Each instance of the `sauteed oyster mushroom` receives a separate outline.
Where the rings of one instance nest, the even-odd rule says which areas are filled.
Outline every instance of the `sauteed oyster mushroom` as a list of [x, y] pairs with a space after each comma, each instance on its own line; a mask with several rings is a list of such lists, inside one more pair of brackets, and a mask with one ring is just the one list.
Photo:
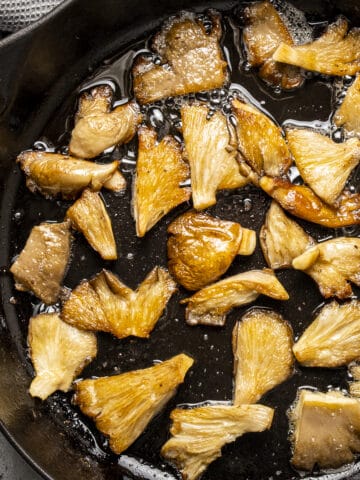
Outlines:
[[354, 28], [349, 31], [348, 21], [341, 16], [337, 21], [329, 25], [323, 35], [314, 41], [303, 45], [292, 46], [282, 42], [275, 51], [272, 58], [275, 61], [297, 66], [307, 70], [318, 72], [327, 75], [334, 75], [338, 76], [353, 75], [360, 71], [360, 32], [358, 28]]
[[193, 105], [185, 105], [181, 108], [182, 128], [187, 159], [190, 163], [193, 206], [197, 210], [202, 210], [216, 203], [216, 191], [223, 189], [232, 189], [241, 187], [247, 184], [250, 179], [241, 175], [234, 148], [231, 149], [231, 141], [226, 117], [218, 110], [208, 119], [209, 110], [206, 105], [195, 104]]
[[84, 380], [77, 383], [75, 389], [74, 401], [80, 408], [83, 413], [94, 420], [98, 429], [110, 438], [110, 447], [117, 455], [128, 448], [139, 436], [144, 430], [152, 419], [174, 395], [178, 386], [183, 382], [186, 374], [193, 363], [193, 359], [185, 354], [180, 354], [154, 366], [140, 370], [131, 371], [118, 375]]
[[119, 106], [111, 110], [112, 89], [106, 85], [102, 85], [82, 94], [80, 98], [78, 111], [75, 126], [72, 131], [69, 147], [70, 154], [79, 158], [94, 158], [108, 148], [117, 145], [129, 142], [134, 137], [138, 125], [142, 119], [138, 105], [133, 101], [127, 103]]
[[189, 290], [198, 290], [212, 282], [216, 281], [229, 267], [236, 255], [250, 255], [254, 252], [256, 244], [256, 231], [244, 228], [238, 223], [222, 220], [201, 212], [189, 211], [179, 217], [169, 225], [168, 230], [170, 234], [167, 245], [168, 255], [168, 267], [175, 280]]
[[60, 294], [61, 284], [65, 275], [70, 259], [71, 242], [72, 238], [70, 228], [70, 222], [67, 220], [61, 223], [51, 223], [45, 222], [37, 226], [33, 227], [29, 236], [23, 249], [10, 268], [15, 280], [15, 287], [21, 291], [31, 291], [46, 304], [54, 304], [58, 299]]
[[215, 404], [186, 409], [178, 408], [172, 411], [170, 417], [173, 422], [170, 431], [172, 436], [163, 446], [161, 450], [163, 457], [176, 465], [180, 471], [184, 480], [196, 480], [206, 469], [208, 465], [221, 455], [221, 450], [223, 446], [234, 441], [239, 437], [248, 432], [261, 432], [271, 427], [274, 409], [261, 405], [242, 405], [238, 406]]
[[281, 87], [286, 90], [293, 89], [301, 86], [304, 81], [304, 79], [299, 68], [274, 61], [272, 55], [281, 42], [293, 46], [294, 42], [289, 31], [280, 16], [275, 7], [268, 1], [262, 1], [253, 3], [244, 9], [245, 26], [243, 30], [243, 36], [248, 62], [255, 67], [259, 67], [259, 74], [262, 79], [272, 85]]
[[295, 185], [286, 179], [265, 176], [260, 179], [259, 183], [260, 187], [282, 206], [285, 210], [298, 217], [303, 219], [326, 227], [335, 228], [360, 224], [360, 195], [356, 193], [351, 193], [346, 191], [339, 197], [336, 207], [328, 205], [324, 202], [308, 187], [304, 185]]
[[139, 145], [133, 196], [133, 211], [136, 224], [136, 230], [137, 236], [142, 237], [165, 215], [172, 209], [189, 199], [191, 195], [191, 188], [180, 186], [188, 179], [190, 174], [188, 165], [183, 160], [180, 144], [170, 135], [165, 136], [161, 141], [157, 141], [157, 134], [153, 129], [146, 127], [141, 127], [138, 132], [139, 140]]
[[340, 305], [335, 301], [324, 306], [310, 325], [295, 344], [293, 350], [297, 360], [303, 365], [313, 367], [335, 367], [344, 366], [357, 359], [360, 358], [360, 302], [356, 300]]
[[217, 326], [225, 325], [226, 315], [232, 308], [251, 303], [261, 294], [265, 295], [278, 300], [288, 300], [289, 296], [285, 289], [276, 277], [272, 270], [268, 269], [254, 270], [242, 273], [226, 278], [206, 287], [195, 293], [192, 297], [182, 300], [181, 303], [187, 303], [186, 314], [186, 320], [188, 324], [193, 325], [199, 324]]
[[103, 187], [107, 188], [111, 190], [120, 191], [124, 189], [125, 183], [119, 180], [118, 161], [114, 161], [108, 164], [99, 164], [89, 161], [78, 159], [68, 156], [54, 153], [38, 151], [25, 151], [19, 155], [18, 160], [22, 169], [27, 177], [27, 186], [33, 192], [39, 191], [47, 197], [53, 197], [59, 194], [66, 199], [71, 199], [75, 197], [84, 189], [89, 187], [95, 190], [99, 190]]
[[335, 296], [341, 299], [350, 297], [353, 294], [350, 282], [360, 286], [360, 238], [354, 237], [338, 237], [320, 243], [306, 250], [292, 261], [293, 268], [304, 271], [314, 279], [318, 285], [321, 293], [325, 298]]
[[330, 391], [326, 393], [316, 392], [302, 389], [288, 415], [293, 429], [290, 439], [293, 445], [293, 455], [291, 461], [294, 467], [300, 470], [312, 470], [316, 464], [320, 469], [337, 468], [353, 461], [356, 454], [360, 452], [360, 401], [336, 391]]
[[233, 401], [235, 405], [255, 403], [267, 392], [290, 377], [293, 371], [294, 357], [292, 352], [293, 338], [292, 330], [289, 324], [284, 320], [280, 314], [270, 310], [255, 308], [244, 315], [234, 326], [232, 340], [234, 359], [234, 388]]
[[67, 210], [66, 217], [71, 220], [72, 227], [82, 232], [89, 243], [101, 256], [104, 260], [113, 260], [117, 259], [117, 251], [116, 244], [112, 228], [112, 224], [103, 201], [98, 192], [94, 192], [89, 189], [85, 189], [79, 199]]
[[281, 129], [263, 113], [253, 106], [235, 99], [232, 103], [233, 112], [238, 122], [236, 128], [238, 143], [238, 147], [245, 160], [258, 175], [266, 174], [270, 176], [279, 177], [285, 174], [291, 165], [292, 161], [289, 149], [282, 134]]
[[308, 248], [315, 245], [315, 241], [293, 220], [288, 217], [278, 203], [273, 201], [266, 215], [264, 224], [261, 228], [259, 237], [262, 250], [268, 266], [273, 269], [288, 268], [292, 267], [292, 261], [301, 254]]
[[313, 191], [318, 197], [330, 205], [336, 205], [338, 199], [344, 188], [350, 174], [360, 161], [360, 139], [353, 138], [341, 143], [336, 143], [328, 137], [310, 129], [289, 128], [286, 133], [286, 137], [291, 151], [294, 157], [296, 165], [304, 181]]
[[351, 86], [347, 89], [346, 95], [342, 102], [340, 106], [336, 111], [333, 120], [335, 124], [339, 127], [343, 127], [346, 131], [348, 135], [352, 135], [359, 136], [360, 134], [360, 75], [357, 75], [354, 81]]
[[139, 55], [132, 70], [135, 96], [140, 103], [150, 103], [163, 98], [222, 87], [228, 81], [227, 64], [224, 60], [219, 43], [222, 33], [222, 29], [219, 15], [213, 11], [208, 14], [211, 24], [211, 30], [208, 34], [203, 24], [194, 13], [184, 12], [165, 23], [162, 29], [155, 37], [152, 44], [152, 50], [161, 58], [161, 65], [156, 65], [151, 58]]
[[169, 299], [176, 289], [176, 285], [166, 270], [156, 266], [135, 291], [125, 285], [110, 271], [104, 270], [89, 281], [84, 281], [73, 290], [63, 304], [61, 314], [61, 318], [69, 324], [86, 330], [103, 331], [111, 333], [120, 339], [131, 335], [145, 338], [149, 337], [150, 333], [159, 319]]
[[356, 397], [360, 397], [360, 365], [357, 360], [357, 362], [353, 363], [349, 365], [349, 372], [352, 377], [353, 381], [349, 382], [349, 389], [350, 395]]
[[32, 396], [40, 397], [43, 401], [58, 389], [65, 392], [69, 390], [74, 379], [83, 369], [97, 355], [97, 342], [95, 334], [81, 330], [69, 325], [61, 320], [58, 313], [43, 313], [31, 318], [29, 324], [28, 341], [31, 359], [35, 369], [36, 375], [31, 384], [29, 391]]

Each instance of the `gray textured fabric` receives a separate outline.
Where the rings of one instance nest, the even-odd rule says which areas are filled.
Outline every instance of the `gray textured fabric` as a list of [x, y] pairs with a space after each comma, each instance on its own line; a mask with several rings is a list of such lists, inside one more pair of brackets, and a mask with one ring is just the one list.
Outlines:
[[0, 30], [10, 32], [14, 32], [34, 22], [60, 4], [62, 0], [0, 0]]

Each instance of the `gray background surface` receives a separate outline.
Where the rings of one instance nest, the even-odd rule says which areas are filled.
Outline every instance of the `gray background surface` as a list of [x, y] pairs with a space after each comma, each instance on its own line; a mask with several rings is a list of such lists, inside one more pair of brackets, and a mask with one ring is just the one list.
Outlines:
[[43, 480], [27, 463], [8, 442], [6, 438], [0, 432], [0, 480]]

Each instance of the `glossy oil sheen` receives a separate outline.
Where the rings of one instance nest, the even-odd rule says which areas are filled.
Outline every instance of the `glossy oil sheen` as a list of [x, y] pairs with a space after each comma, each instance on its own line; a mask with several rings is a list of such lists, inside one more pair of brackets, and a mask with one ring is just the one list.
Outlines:
[[[30, 413], [49, 422], [60, 437], [50, 435], [49, 443], [84, 463], [79, 475], [61, 468], [61, 454], [57, 460], [59, 467], [57, 472], [51, 471], [49, 463], [37, 454], [36, 462], [56, 480], [65, 478], [166, 479], [179, 478], [178, 473], [161, 459], [159, 452], [168, 437], [170, 412], [176, 405], [212, 401], [230, 401], [232, 394], [232, 368], [231, 333], [235, 322], [249, 307], [235, 309], [228, 317], [224, 328], [188, 327], [184, 320], [184, 307], [179, 305], [179, 300], [189, 295], [181, 288], [172, 298], [159, 322], [148, 340], [133, 338], [119, 340], [107, 334], [99, 334], [99, 352], [97, 358], [82, 372], [82, 377], [110, 375], [150, 366], [154, 360], [164, 360], [182, 351], [190, 355], [196, 360], [184, 383], [162, 413], [155, 418], [141, 436], [123, 455], [115, 456], [109, 450], [106, 439], [98, 433], [93, 423], [71, 404], [71, 394], [56, 393], [44, 403], [30, 398], [25, 391], [33, 373], [26, 346], [27, 324], [30, 316], [45, 309], [34, 297], [14, 290], [7, 268], [23, 247], [32, 227], [42, 221], [61, 221], [70, 203], [59, 200], [48, 200], [27, 190], [23, 177], [15, 166], [8, 176], [2, 208], [2, 217], [7, 223], [3, 238], [1, 262], [3, 267], [1, 280], [4, 314], [3, 329], [16, 353], [27, 373], [21, 380], [24, 403], [30, 405], [14, 429], [9, 421], [8, 430], [28, 452], [35, 449], [26, 444], [18, 431], [25, 424], [30, 432], [36, 431]], [[212, 464], [203, 476], [204, 480], [295, 479], [300, 477], [289, 465], [290, 445], [287, 439], [289, 426], [286, 411], [294, 400], [298, 387], [309, 386], [322, 390], [348, 387], [346, 369], [309, 369], [297, 367], [292, 378], [264, 396], [260, 403], [276, 408], [271, 431], [246, 435], [223, 449], [223, 456]], [[127, 180], [126, 193], [118, 195], [105, 191], [101, 192], [112, 220], [119, 253], [118, 262], [104, 262], [77, 233], [70, 268], [64, 282], [65, 287], [73, 288], [84, 278], [89, 278], [105, 267], [118, 274], [125, 283], [134, 289], [155, 265], [166, 266], [166, 229], [170, 222], [191, 206], [185, 204], [172, 211], [141, 239], [135, 237], [135, 226], [131, 214], [131, 185], [134, 172], [137, 146], [135, 140], [128, 145], [109, 152], [101, 160], [122, 159], [121, 169]], [[334, 87], [331, 79], [313, 76], [299, 91], [286, 93], [267, 88], [243, 62], [240, 45], [241, 7], [219, 2], [217, 6], [223, 11], [224, 29], [223, 47], [231, 69], [231, 89], [195, 97], [209, 103], [210, 107], [228, 112], [227, 97], [235, 92], [258, 105], [280, 124], [308, 124], [332, 134], [329, 119], [343, 86]], [[35, 148], [64, 150], [68, 141], [78, 93], [89, 86], [105, 82], [115, 86], [115, 101], [132, 96], [129, 69], [133, 55], [147, 48], [151, 33], [147, 23], [132, 37], [122, 43], [115, 34], [95, 57], [102, 60], [102, 66], [89, 77], [83, 65], [79, 66], [78, 82], [71, 80], [72, 89], [63, 88], [59, 97], [43, 117], [43, 127], [31, 136], [31, 125], [26, 126], [29, 133], [20, 150], [40, 139]], [[278, 302], [261, 296], [253, 305], [273, 308], [288, 320], [296, 337], [300, 335], [313, 318], [313, 313], [323, 301], [313, 281], [300, 271], [277, 271], [277, 276], [291, 295], [289, 302]], [[217, 204], [208, 212], [259, 231], [269, 204], [269, 198], [257, 188], [247, 188], [219, 193]], [[148, 123], [159, 129], [160, 136], [171, 132], [179, 138], [179, 99], [170, 99], [142, 109]], [[308, 19], [314, 22], [332, 21], [336, 12], [327, 2], [318, 2], [310, 7], [307, 2], [296, 2], [300, 9], [302, 5], [309, 8]], [[236, 258], [226, 276], [266, 265], [258, 244], [254, 256]], [[299, 220], [305, 230], [319, 240], [341, 234], [359, 235], [359, 230], [328, 230]], [[355, 177], [351, 182], [356, 189], [359, 180]], [[334, 478], [346, 478], [339, 471]], [[204, 3], [197, 11], [204, 11]], [[115, 45], [122, 45], [118, 52]]]

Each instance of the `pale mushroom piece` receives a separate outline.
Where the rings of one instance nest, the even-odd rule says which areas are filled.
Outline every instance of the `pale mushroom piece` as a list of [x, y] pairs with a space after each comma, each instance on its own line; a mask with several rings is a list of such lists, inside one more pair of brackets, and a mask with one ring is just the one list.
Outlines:
[[125, 450], [140, 436], [154, 416], [159, 413], [176, 392], [177, 387], [183, 382], [186, 374], [193, 363], [193, 359], [185, 354], [180, 354], [152, 367], [140, 370], [131, 371], [118, 375], [84, 380], [77, 383], [75, 387], [76, 391], [74, 398], [74, 403], [79, 406], [82, 412], [93, 419], [98, 429], [109, 438], [110, 448], [118, 455]]
[[276, 9], [269, 1], [262, 1], [253, 3], [244, 9], [245, 26], [243, 30], [243, 39], [246, 50], [248, 63], [253, 66], [260, 67], [259, 74], [262, 79], [271, 85], [278, 86], [286, 90], [293, 89], [299, 87], [303, 84], [304, 79], [299, 68], [276, 62], [271, 58], [274, 52], [281, 42], [293, 46], [294, 42], [290, 33]]
[[[147, 276], [134, 292], [119, 281], [117, 277], [104, 269], [103, 274], [90, 281], [93, 287], [100, 299], [105, 314], [112, 324], [116, 325], [117, 336], [120, 338], [131, 335], [144, 338], [148, 338], [150, 334], [163, 312], [169, 300], [177, 288], [175, 283], [169, 274], [168, 271], [160, 267], [155, 267]], [[115, 301], [111, 302], [111, 297], [107, 298], [111, 290], [116, 296]]]
[[282, 42], [271, 57], [275, 61], [297, 66], [307, 70], [313, 71], [328, 75], [340, 76], [349, 75], [355, 75], [360, 69], [360, 29], [352, 28], [348, 33], [348, 23], [346, 19], [342, 17], [329, 26], [323, 35], [314, 41], [303, 45], [292, 46]]
[[340, 305], [335, 301], [324, 306], [317, 315], [315, 319], [309, 326], [294, 345], [293, 350], [296, 358], [301, 365], [312, 367], [335, 367], [344, 366], [360, 357], [360, 302], [356, 300]]
[[267, 175], [277, 177], [284, 175], [287, 171], [292, 163], [291, 154], [280, 129], [272, 120], [259, 110], [251, 105], [236, 99], [232, 102], [233, 112], [237, 120], [237, 124], [236, 128], [238, 143], [238, 148], [245, 160], [258, 175]]
[[114, 90], [112, 89], [110, 85], [104, 84], [103, 85], [99, 85], [93, 88], [89, 91], [86, 91], [82, 93], [79, 99], [79, 103], [77, 111], [75, 117], [75, 124], [84, 117], [94, 115], [106, 113], [110, 112], [114, 94]]
[[293, 259], [299, 256], [308, 248], [316, 244], [313, 238], [309, 235], [293, 220], [288, 217], [278, 203], [273, 201], [266, 215], [265, 222], [261, 228], [259, 237], [262, 250], [268, 266], [273, 269], [288, 268], [292, 267], [292, 263]]
[[115, 239], [113, 233], [111, 220], [107, 212], [105, 205], [98, 192], [94, 192], [89, 189], [85, 189], [79, 199], [67, 210], [66, 217], [70, 219], [73, 227], [83, 233], [85, 237], [94, 250], [98, 252], [103, 259], [108, 260], [117, 260], [117, 251]]
[[[115, 174], [118, 178], [118, 171], [119, 161], [114, 161], [107, 164], [99, 164], [89, 161], [78, 159], [68, 156], [49, 152], [35, 151], [25, 151], [20, 154], [17, 160], [27, 177], [26, 183], [28, 188], [33, 192], [38, 191], [47, 197], [51, 197], [61, 194], [64, 199], [71, 199], [75, 197], [83, 190], [88, 187], [94, 190], [99, 190], [109, 182]], [[110, 182], [110, 189], [114, 189]], [[123, 188], [123, 184], [119, 187]]]
[[350, 364], [349, 367], [349, 371], [353, 377], [355, 381], [360, 381], [360, 364], [357, 362]]
[[336, 111], [333, 120], [336, 126], [343, 127], [348, 135], [355, 136], [360, 136], [360, 77], [358, 74], [357, 76], [352, 84], [346, 92], [346, 95], [340, 106]]
[[135, 97], [142, 104], [154, 102], [163, 98], [219, 88], [228, 81], [227, 64], [223, 57], [219, 42], [222, 34], [220, 15], [212, 11], [209, 15], [212, 30], [208, 34], [203, 24], [194, 13], [186, 12], [172, 18], [164, 24], [161, 31], [156, 35], [152, 44], [152, 49], [160, 58], [161, 64], [155, 64], [149, 56], [140, 55], [135, 61], [132, 72]]
[[36, 375], [31, 384], [29, 392], [34, 397], [38, 397], [44, 400], [57, 390], [67, 392], [71, 387], [73, 381], [80, 373], [86, 365], [94, 359], [97, 353], [97, 340], [95, 334], [83, 331], [69, 325], [61, 320], [58, 313], [43, 313], [31, 318], [29, 324], [28, 343], [30, 350], [30, 356], [35, 369]]
[[351, 297], [353, 293], [350, 281], [360, 287], [360, 238], [354, 237], [338, 237], [327, 241], [322, 242], [308, 249], [302, 254], [294, 259], [292, 263], [293, 268], [305, 271], [317, 283], [321, 293], [326, 298], [335, 296], [341, 299]]
[[234, 388], [233, 401], [234, 405], [249, 404], [256, 403], [264, 394], [289, 378], [293, 372], [294, 357], [292, 352], [293, 340], [293, 333], [289, 323], [284, 320], [280, 314], [270, 310], [258, 308], [254, 308], [245, 314], [235, 325], [232, 336], [232, 342], [234, 358]]
[[170, 135], [165, 136], [161, 141], [157, 141], [157, 135], [154, 129], [146, 127], [141, 127], [138, 134], [139, 138], [139, 144], [132, 203], [134, 216], [136, 224], [136, 235], [142, 237], [164, 216], [171, 210], [180, 204], [189, 200], [191, 196], [191, 188], [180, 186], [188, 179], [190, 175], [188, 164], [183, 160], [180, 144]]
[[71, 325], [87, 330], [108, 332], [119, 338], [124, 338], [131, 335], [147, 339], [155, 326], [170, 298], [176, 289], [176, 285], [166, 270], [156, 266], [135, 291], [125, 285], [111, 272], [104, 270], [91, 280], [80, 283], [71, 293], [68, 299], [64, 301], [61, 313], [61, 318]]
[[360, 400], [346, 396], [340, 392], [330, 391], [326, 393], [316, 392], [302, 389], [289, 413], [292, 433], [290, 437], [293, 447], [291, 462], [296, 469], [310, 471], [316, 465], [321, 469], [337, 468], [354, 461], [356, 453], [360, 453]]
[[109, 180], [106, 181], [102, 186], [106, 189], [117, 193], [122, 192], [126, 189], [126, 181], [124, 177], [120, 171], [116, 170]]
[[286, 137], [291, 151], [294, 157], [296, 165], [304, 181], [313, 191], [317, 196], [330, 205], [335, 205], [352, 171], [358, 164], [360, 160], [360, 139], [355, 138], [349, 139], [341, 143], [336, 143], [325, 135], [310, 129], [303, 129], [291, 128], [286, 131]]
[[87, 280], [84, 280], [72, 290], [68, 297], [63, 300], [61, 312], [60, 313], [61, 319], [70, 325], [85, 330], [98, 331], [107, 331], [112, 332], [113, 327], [104, 312], [98, 295]]
[[231, 141], [226, 118], [222, 113], [218, 111], [208, 118], [209, 109], [203, 105], [193, 104], [195, 105], [185, 105], [181, 108], [182, 128], [187, 158], [190, 164], [193, 206], [197, 210], [202, 210], [216, 203], [216, 191], [223, 189], [232, 189], [242, 187], [248, 183], [249, 179], [241, 174], [234, 149], [230, 150]]
[[253, 254], [256, 248], [257, 241], [256, 236], [256, 231], [254, 230], [242, 227], [242, 235], [240, 245], [237, 254], [240, 255], [245, 256], [249, 256]]
[[352, 397], [360, 398], [360, 381], [356, 380], [358, 381], [350, 382], [349, 387], [349, 392]]
[[65, 275], [70, 260], [70, 256], [72, 239], [69, 220], [61, 223], [50, 223], [44, 222], [37, 226], [33, 227], [29, 236], [23, 249], [10, 268], [15, 280], [15, 289], [22, 291], [28, 291], [32, 292], [43, 302], [47, 304], [54, 304], [58, 300], [61, 288], [61, 284]]
[[360, 397], [360, 365], [357, 360], [357, 362], [353, 363], [349, 365], [348, 370], [353, 379], [353, 381], [349, 382], [349, 392], [351, 396], [356, 397]]
[[221, 456], [221, 448], [227, 444], [233, 442], [239, 437], [250, 432], [261, 432], [271, 427], [274, 411], [273, 409], [262, 405], [246, 405], [236, 406], [217, 404], [185, 409], [178, 408], [172, 411], [170, 417], [173, 422], [170, 431], [172, 436], [163, 446], [161, 450], [162, 456], [178, 468], [184, 480], [196, 480], [206, 469], [208, 465]]
[[192, 297], [182, 300], [181, 303], [187, 303], [186, 314], [186, 320], [189, 325], [194, 325], [201, 324], [213, 326], [223, 326], [225, 322], [227, 313], [233, 308], [248, 304], [254, 301], [261, 294], [265, 295], [278, 300], [288, 300], [289, 296], [285, 289], [276, 277], [273, 271], [269, 269], [246, 271], [245, 272], [226, 278], [203, 289], [195, 293]]
[[70, 154], [79, 158], [93, 158], [97, 156], [105, 150], [110, 147], [127, 143], [135, 136], [138, 124], [142, 121], [139, 107], [134, 101], [118, 106], [111, 110], [111, 94], [108, 92], [110, 87], [102, 86], [93, 88], [89, 93], [83, 93], [80, 99], [79, 106], [79, 110], [76, 117], [75, 127], [72, 131], [69, 147]]
[[286, 210], [293, 215], [308, 221], [327, 227], [333, 228], [342, 227], [360, 224], [360, 195], [345, 191], [338, 200], [336, 208], [325, 203], [308, 187], [304, 185], [295, 185], [284, 179], [265, 176], [259, 180], [259, 186]]
[[198, 290], [215, 281], [229, 268], [236, 255], [250, 255], [254, 252], [256, 245], [256, 232], [242, 227], [239, 223], [219, 219], [202, 212], [189, 211], [179, 217], [170, 224], [167, 231], [170, 235], [167, 243], [168, 259], [168, 269], [176, 281], [189, 290]]

